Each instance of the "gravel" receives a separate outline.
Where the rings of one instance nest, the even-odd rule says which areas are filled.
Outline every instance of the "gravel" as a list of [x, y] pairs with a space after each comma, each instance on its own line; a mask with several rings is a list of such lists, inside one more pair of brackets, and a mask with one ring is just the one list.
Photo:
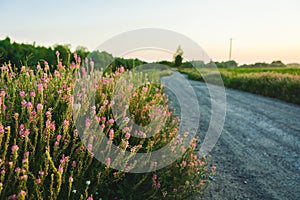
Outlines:
[[[226, 89], [226, 115], [225, 122], [222, 133], [217, 143], [209, 154], [211, 157], [211, 163], [217, 165], [217, 170], [210, 185], [204, 193], [202, 197], [195, 197], [195, 199], [281, 199], [296, 200], [300, 199], [300, 106], [290, 104], [274, 99], [239, 91], [230, 89]], [[197, 96], [200, 107], [200, 120], [198, 132], [200, 139], [200, 146], [208, 129], [209, 122], [211, 115], [211, 102], [206, 83], [196, 81], [188, 80], [189, 83], [193, 88]], [[176, 84], [180, 85], [180, 81], [177, 77], [181, 76], [178, 72], [174, 72], [172, 76], [164, 77], [162, 83]], [[175, 109], [177, 114], [180, 115], [180, 106], [176, 97], [171, 91], [166, 91], [169, 95], [171, 101], [171, 107]], [[176, 92], [180, 91], [184, 93], [185, 88], [179, 88]], [[191, 97], [188, 94], [184, 94], [188, 101]]]

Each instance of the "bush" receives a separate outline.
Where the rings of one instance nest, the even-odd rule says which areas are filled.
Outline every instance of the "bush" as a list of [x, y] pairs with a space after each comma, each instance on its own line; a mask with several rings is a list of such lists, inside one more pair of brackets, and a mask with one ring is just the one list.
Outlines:
[[[14, 72], [10, 65], [3, 65], [1, 69], [0, 98], [0, 199], [137, 199], [186, 198], [202, 192], [209, 185], [209, 178], [216, 168], [209, 169], [208, 162], [205, 158], [198, 158], [194, 152], [196, 144], [196, 139], [192, 140], [191, 146], [187, 149], [179, 149], [184, 152], [183, 156], [167, 167], [148, 173], [133, 173], [118, 171], [110, 167], [115, 161], [108, 159], [106, 165], [100, 162], [94, 157], [92, 149], [96, 148], [95, 143], [85, 146], [81, 134], [89, 128], [89, 120], [85, 119], [85, 127], [75, 127], [76, 123], [72, 108], [73, 103], [81, 96], [78, 92], [73, 99], [76, 74], [84, 75], [87, 71], [78, 61], [68, 67], [62, 66], [60, 62], [53, 74], [49, 72], [49, 65], [45, 62], [43, 68], [38, 65], [36, 71], [31, 70], [27, 67], [23, 67], [19, 73]], [[111, 109], [114, 103], [111, 97], [114, 92], [120, 92], [115, 87], [125, 70], [121, 68], [113, 73], [105, 76], [101, 75], [95, 84], [96, 94], [95, 118], [109, 141], [126, 151], [132, 152], [132, 156], [142, 152], [150, 152], [164, 146], [172, 139], [184, 140], [184, 136], [178, 135], [177, 131], [178, 121], [168, 109], [167, 102], [167, 97], [163, 95], [163, 88], [158, 85], [147, 84], [130, 93], [130, 120], [124, 122], [121, 127], [116, 124], [118, 117], [112, 113]], [[156, 134], [148, 139], [138, 139], [132, 136], [129, 125], [133, 120], [143, 126], [148, 124], [150, 119], [148, 114], [154, 105], [159, 105], [166, 110], [165, 127], [157, 130]], [[130, 89], [131, 85], [123, 83], [124, 91]], [[145, 78], [142, 73], [140, 79]], [[89, 106], [82, 103], [82, 107]], [[82, 101], [86, 97], [82, 96]]]

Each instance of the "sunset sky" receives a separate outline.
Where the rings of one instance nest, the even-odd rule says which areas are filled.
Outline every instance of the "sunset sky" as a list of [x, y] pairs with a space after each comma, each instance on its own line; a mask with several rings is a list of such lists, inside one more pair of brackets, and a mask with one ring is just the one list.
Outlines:
[[[120, 33], [141, 28], [157, 28], [168, 29], [183, 34], [198, 43], [214, 61], [228, 60], [229, 44], [229, 39], [233, 37], [233, 47], [232, 58], [239, 63], [268, 62], [275, 60], [281, 60], [286, 63], [300, 62], [300, 0], [254, 0], [250, 1], [232, 0], [223, 1], [219, 0], [153, 0], [149, 1], [135, 0], [110, 0], [78, 1], [70, 0], [60, 1], [54, 0], [50, 1], [32, 0], [0, 0], [0, 40], [8, 36], [14, 41], [33, 44], [34, 40], [37, 45], [51, 46], [57, 43], [62, 44], [71, 44], [73, 49], [79, 45], [86, 46], [90, 50], [94, 50], [103, 42]], [[146, 60], [156, 60], [161, 58], [155, 53], [147, 52]], [[172, 59], [171, 55], [159, 55], [166, 59]], [[143, 59], [146, 52], [140, 54]]]

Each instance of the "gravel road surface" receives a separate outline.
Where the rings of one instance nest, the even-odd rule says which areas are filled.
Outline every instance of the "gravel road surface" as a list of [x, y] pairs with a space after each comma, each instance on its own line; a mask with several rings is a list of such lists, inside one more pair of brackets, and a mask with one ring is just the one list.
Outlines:
[[[210, 185], [205, 192], [203, 197], [198, 199], [274, 199], [300, 200], [300, 106], [286, 103], [279, 100], [264, 97], [231, 89], [226, 89], [226, 115], [225, 122], [222, 133], [217, 143], [209, 154], [211, 157], [211, 163], [217, 165], [217, 171]], [[197, 95], [200, 107], [200, 120], [198, 132], [201, 143], [207, 131], [211, 115], [211, 102], [206, 83], [196, 81], [188, 80]], [[162, 78], [163, 82], [176, 85], [184, 94], [185, 88], [180, 88], [180, 78], [181, 74], [174, 72], [172, 76]], [[169, 91], [169, 97], [172, 101], [171, 105], [179, 112], [180, 107], [175, 95]], [[192, 97], [185, 93], [187, 100]]]

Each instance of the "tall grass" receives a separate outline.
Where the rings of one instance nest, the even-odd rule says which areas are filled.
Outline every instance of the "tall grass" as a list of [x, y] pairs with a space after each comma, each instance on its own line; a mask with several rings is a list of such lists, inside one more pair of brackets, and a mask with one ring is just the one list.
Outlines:
[[246, 68], [224, 69], [219, 69], [218, 68], [219, 72], [208, 68], [198, 69], [197, 70], [193, 68], [188, 69], [181, 68], [183, 69], [179, 69], [180, 72], [188, 74], [188, 78], [195, 80], [204, 81], [203, 77], [206, 76], [206, 81], [211, 83], [215, 83], [214, 78], [220, 74], [223, 80], [225, 86], [231, 88], [266, 96], [283, 100], [287, 102], [294, 103], [300, 105], [300, 68]]

